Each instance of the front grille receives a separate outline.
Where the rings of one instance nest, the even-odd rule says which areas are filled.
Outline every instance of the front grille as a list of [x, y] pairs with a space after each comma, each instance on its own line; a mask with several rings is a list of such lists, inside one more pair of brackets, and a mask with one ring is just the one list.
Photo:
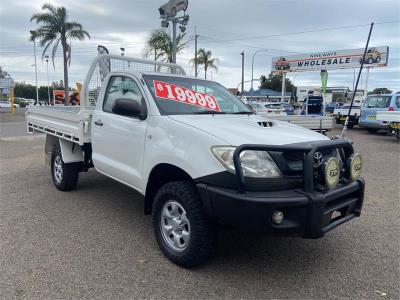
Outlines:
[[305, 153], [299, 152], [285, 152], [284, 151], [283, 156], [287, 162], [294, 162], [303, 160], [304, 154]]
[[[304, 156], [304, 153], [300, 152], [283, 152], [283, 156], [285, 160], [289, 163], [295, 162], [302, 161]], [[336, 156], [336, 150], [334, 149], [325, 149], [325, 150], [318, 151], [322, 153], [324, 159], [324, 161], [326, 157], [329, 157]]]

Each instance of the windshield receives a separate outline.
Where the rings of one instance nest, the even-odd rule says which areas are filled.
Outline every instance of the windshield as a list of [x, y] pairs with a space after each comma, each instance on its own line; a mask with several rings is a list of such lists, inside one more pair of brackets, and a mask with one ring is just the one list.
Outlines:
[[390, 96], [368, 96], [363, 105], [364, 107], [371, 108], [385, 108], [389, 106], [390, 102]]
[[246, 106], [243, 102], [218, 83], [214, 82], [194, 79], [169, 76], [145, 75], [143, 77], [154, 99], [159, 110], [162, 115], [191, 114], [253, 114], [250, 108]]

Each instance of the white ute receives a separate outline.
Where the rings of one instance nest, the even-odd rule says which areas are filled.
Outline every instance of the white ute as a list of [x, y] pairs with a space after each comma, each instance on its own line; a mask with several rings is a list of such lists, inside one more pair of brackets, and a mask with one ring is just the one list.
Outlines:
[[152, 214], [156, 239], [164, 254], [172, 261], [183, 267], [192, 267], [205, 262], [214, 250], [218, 225], [223, 224], [271, 235], [292, 235], [307, 238], [320, 238], [328, 231], [360, 215], [363, 201], [364, 181], [360, 177], [362, 166], [361, 156], [354, 152], [351, 142], [345, 139], [331, 140], [326, 136], [294, 125], [257, 116], [249, 108], [222, 86], [215, 82], [186, 76], [181, 66], [113, 55], [99, 55], [91, 64], [81, 94], [81, 106], [29, 106], [26, 113], [28, 132], [46, 132], [45, 152], [51, 163], [51, 174], [55, 187], [62, 192], [77, 188], [79, 173], [94, 167], [103, 174], [136, 190], [144, 197], [146, 214]]

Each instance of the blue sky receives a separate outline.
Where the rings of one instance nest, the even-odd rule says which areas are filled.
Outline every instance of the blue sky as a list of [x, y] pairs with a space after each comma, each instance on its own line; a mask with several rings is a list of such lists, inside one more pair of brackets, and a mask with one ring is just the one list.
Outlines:
[[[373, 21], [377, 23], [372, 34], [370, 46], [390, 46], [389, 67], [371, 69], [368, 88], [387, 87], [393, 90], [400, 90], [400, 5], [398, 1], [316, 1], [312, 0], [300, 1], [289, 1], [189, 0], [188, 12], [190, 18], [187, 34], [188, 41], [194, 34], [194, 26], [200, 35], [199, 46], [211, 50], [219, 60], [218, 72], [214, 71], [208, 76], [228, 87], [236, 87], [241, 79], [241, 59], [240, 52], [245, 51], [245, 80], [251, 79], [251, 56], [259, 49], [269, 49], [256, 55], [254, 78], [270, 72], [272, 57], [288, 54], [359, 48], [364, 47], [368, 32], [368, 24]], [[111, 2], [105, 0], [65, 1], [47, 1], [53, 4], [65, 6], [69, 10], [71, 19], [79, 21], [91, 34], [92, 40], [72, 43], [73, 48], [70, 75], [70, 82], [83, 81], [89, 64], [96, 52], [96, 45], [105, 44], [112, 53], [120, 54], [119, 47], [126, 47], [126, 55], [142, 57], [146, 55], [145, 42], [151, 30], [161, 27], [157, 8], [166, 1], [152, 0], [115, 0]], [[32, 43], [28, 41], [29, 31], [36, 26], [28, 20], [33, 12], [38, 12], [44, 1], [16, 1], [0, 2], [0, 65], [18, 81], [34, 82], [33, 54]], [[328, 86], [353, 86], [353, 69], [329, 71]], [[298, 85], [320, 85], [319, 72], [307, 72], [287, 75]], [[178, 57], [178, 63], [184, 67], [188, 74], [195, 74], [188, 62], [194, 55], [194, 42], [190, 40], [189, 45]], [[59, 50], [56, 59], [56, 69], [50, 68], [50, 81], [62, 80], [61, 51]], [[41, 49], [38, 49], [38, 59], [39, 82], [46, 85], [46, 65], [40, 58]], [[355, 27], [312, 32], [307, 31], [348, 26]]]

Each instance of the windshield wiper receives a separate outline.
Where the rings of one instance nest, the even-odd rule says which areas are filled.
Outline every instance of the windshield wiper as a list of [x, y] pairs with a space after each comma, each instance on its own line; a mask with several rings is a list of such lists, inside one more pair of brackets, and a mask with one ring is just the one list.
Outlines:
[[205, 110], [205, 111], [194, 112], [194, 114], [226, 114], [226, 112], [221, 112], [209, 110]]

